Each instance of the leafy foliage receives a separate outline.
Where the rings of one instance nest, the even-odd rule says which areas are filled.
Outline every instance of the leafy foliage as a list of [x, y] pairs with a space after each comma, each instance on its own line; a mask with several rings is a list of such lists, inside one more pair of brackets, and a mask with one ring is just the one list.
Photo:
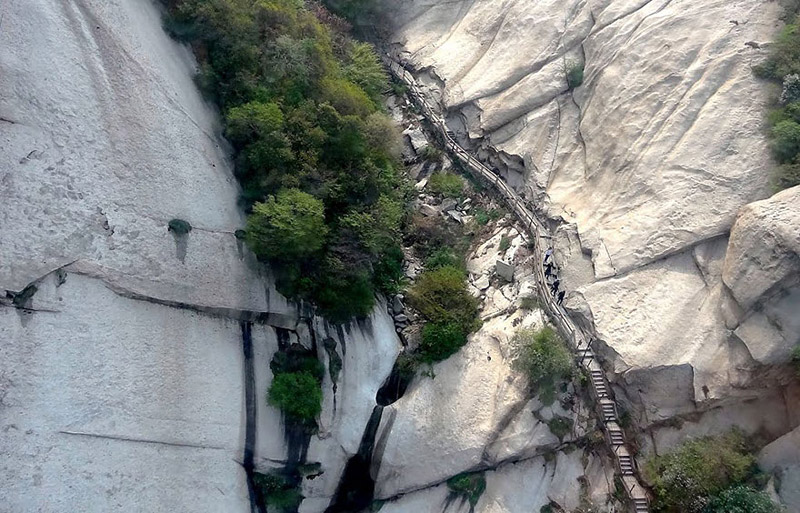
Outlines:
[[178, 235], [185, 235], [189, 233], [192, 229], [191, 223], [181, 219], [175, 218], [170, 220], [168, 224], [168, 230]]
[[322, 395], [319, 384], [313, 376], [305, 371], [295, 373], [283, 373], [275, 375], [268, 394], [269, 403], [279, 408], [289, 416], [302, 421], [313, 421], [321, 411]]
[[280, 474], [274, 473], [264, 474], [255, 472], [253, 475], [253, 479], [255, 486], [263, 501], [268, 506], [270, 511], [276, 511], [282, 513], [289, 513], [297, 510], [304, 497], [301, 494], [298, 486], [294, 485], [290, 480]]
[[584, 77], [584, 66], [578, 62], [571, 61], [566, 63], [566, 78], [568, 86], [570, 90], [574, 89], [582, 85]]
[[552, 388], [556, 380], [569, 377], [573, 371], [572, 358], [564, 342], [551, 327], [546, 326], [536, 331], [528, 329], [519, 330], [512, 340], [514, 368], [526, 374], [532, 386], [540, 388]]
[[772, 128], [770, 133], [772, 152], [779, 165], [774, 169], [770, 182], [776, 191], [800, 184], [800, 30], [797, 19], [793, 17], [780, 33], [775, 43], [770, 46], [770, 53], [766, 61], [754, 68], [756, 75], [762, 78], [782, 83], [780, 98], [776, 98], [777, 107], [768, 114], [767, 118]]
[[428, 183], [428, 189], [433, 193], [442, 196], [452, 198], [459, 198], [463, 195], [464, 181], [462, 177], [456, 174], [440, 173], [436, 173], [431, 176]]
[[[280, 291], [292, 297], [313, 301], [332, 320], [341, 321], [368, 313], [374, 302], [374, 290], [392, 291], [400, 275], [396, 257], [411, 192], [400, 174], [400, 136], [390, 119], [379, 110], [380, 97], [389, 85], [372, 46], [354, 41], [347, 35], [349, 24], [317, 3], [298, 0], [182, 0], [171, 2], [166, 23], [174, 35], [191, 43], [197, 54], [201, 70], [197, 83], [220, 105], [225, 121], [225, 132], [235, 150], [236, 174], [242, 185], [244, 205], [252, 211], [245, 239], [258, 257], [274, 266]], [[345, 1], [348, 10], [357, 4]]]
[[499, 247], [498, 248], [500, 252], [504, 252], [508, 250], [510, 247], [511, 243], [511, 239], [507, 236], [503, 235], [499, 243]]
[[758, 491], [746, 486], [738, 486], [725, 490], [712, 500], [711, 503], [707, 509], [707, 513], [780, 513], [784, 510], [772, 501], [766, 493]]
[[791, 355], [791, 360], [796, 370], [798, 375], [800, 376], [800, 345], [796, 345], [792, 350]]
[[573, 425], [573, 420], [567, 417], [563, 417], [555, 414], [547, 423], [550, 430], [553, 434], [561, 440], [568, 434], [571, 432]]
[[270, 196], [265, 203], [256, 203], [247, 223], [246, 240], [251, 249], [257, 254], [272, 260], [282, 260], [287, 261], [309, 257], [322, 248], [328, 229], [325, 223], [323, 203], [309, 194], [296, 189], [283, 189], [275, 196]]
[[473, 509], [486, 488], [486, 480], [483, 472], [476, 472], [472, 473], [465, 473], [459, 474], [447, 480], [447, 486], [454, 495], [461, 497], [469, 502]]
[[646, 472], [653, 485], [656, 501], [654, 505], [656, 511], [675, 513], [688, 513], [701, 512], [709, 505], [711, 498], [733, 485], [743, 482], [754, 471], [755, 460], [748, 450], [745, 440], [741, 432], [735, 430], [721, 436], [700, 438], [686, 442], [672, 452], [652, 459], [647, 463]]

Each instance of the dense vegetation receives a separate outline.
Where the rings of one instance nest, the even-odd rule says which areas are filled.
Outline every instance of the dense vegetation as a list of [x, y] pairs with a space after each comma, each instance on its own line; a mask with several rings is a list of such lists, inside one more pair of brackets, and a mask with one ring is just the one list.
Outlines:
[[773, 186], [777, 191], [800, 184], [800, 28], [797, 18], [792, 17], [791, 22], [786, 25], [771, 48], [768, 59], [754, 69], [757, 76], [782, 84], [781, 93], [768, 117], [772, 151], [778, 166], [773, 175], [772, 180]]
[[[371, 46], [351, 40], [347, 23], [316, 3], [297, 0], [171, 0], [166, 26], [178, 37], [192, 43], [201, 66], [198, 82], [203, 90], [220, 105], [225, 121], [225, 133], [236, 153], [236, 174], [242, 185], [244, 204], [250, 214], [245, 239], [254, 252], [276, 271], [279, 290], [288, 296], [313, 301], [328, 318], [339, 321], [366, 315], [374, 304], [374, 291], [392, 292], [400, 285], [402, 255], [399, 244], [410, 192], [399, 173], [399, 136], [391, 120], [380, 111], [381, 95], [388, 87], [387, 79]], [[359, 2], [342, 2], [346, 9], [356, 9]]]
[[269, 512], [282, 513], [296, 512], [303, 499], [295, 479], [291, 479], [287, 476], [277, 473], [270, 473], [266, 474], [258, 473], [254, 473], [253, 480], [256, 488], [256, 492], [260, 495], [260, 502], [266, 505]]
[[[734, 430], [721, 436], [700, 438], [686, 442], [673, 451], [650, 460], [646, 467], [646, 473], [653, 486], [655, 497], [654, 511], [670, 513], [708, 513], [745, 511], [750, 512], [763, 511], [755, 507], [763, 507], [763, 496], [745, 485], [757, 476], [757, 468], [751, 450], [741, 432]], [[772, 504], [770, 509], [762, 509], [768, 513], [777, 513], [781, 509]]]
[[524, 329], [519, 331], [512, 339], [513, 361], [514, 368], [526, 374], [531, 386], [538, 391], [540, 397], [549, 397], [553, 395], [557, 381], [571, 377], [573, 370], [572, 357], [563, 340], [551, 327], [546, 326], [538, 330]]

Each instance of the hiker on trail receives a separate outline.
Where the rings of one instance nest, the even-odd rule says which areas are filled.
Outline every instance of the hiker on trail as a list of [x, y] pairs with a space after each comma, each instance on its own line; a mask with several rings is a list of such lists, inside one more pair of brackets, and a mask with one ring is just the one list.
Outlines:
[[562, 304], [564, 299], [565, 293], [565, 291], [561, 291], [558, 295], [557, 304], [560, 305]]
[[553, 275], [553, 264], [551, 263], [547, 263], [544, 267], [545, 276], [548, 277], [552, 275]]
[[552, 258], [553, 249], [552, 248], [548, 248], [545, 253], [544, 256], [544, 263], [548, 263], [548, 260]]
[[551, 287], [553, 295], [555, 295], [557, 292], [559, 288], [560, 282], [558, 278], [557, 277], [553, 283], [552, 283]]

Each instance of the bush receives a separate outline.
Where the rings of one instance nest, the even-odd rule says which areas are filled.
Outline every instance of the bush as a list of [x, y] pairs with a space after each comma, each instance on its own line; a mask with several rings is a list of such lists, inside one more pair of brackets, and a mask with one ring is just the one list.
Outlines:
[[454, 323], [448, 323], [444, 324], [436, 323], [428, 323], [423, 326], [421, 342], [419, 348], [420, 357], [423, 362], [430, 363], [443, 360], [455, 353], [467, 342], [467, 335], [461, 327]]
[[796, 158], [792, 163], [781, 165], [774, 170], [771, 183], [773, 190], [778, 191], [800, 185], [800, 161], [799, 163]]
[[534, 295], [529, 295], [524, 297], [523, 297], [520, 303], [520, 308], [524, 310], [532, 310], [536, 309], [541, 308], [541, 304], [539, 298]]
[[168, 226], [168, 230], [178, 235], [184, 235], [189, 233], [193, 229], [190, 223], [186, 221], [181, 219], [176, 218], [169, 221]]
[[443, 247], [436, 250], [426, 259], [425, 264], [426, 269], [433, 270], [444, 267], [452, 267], [462, 269], [464, 266], [463, 258], [459, 257], [453, 249], [448, 247]]
[[513, 355], [513, 366], [518, 370], [525, 373], [532, 387], [553, 387], [557, 380], [567, 378], [571, 375], [573, 369], [572, 358], [564, 342], [552, 328], [546, 326], [537, 331], [528, 329], [520, 330], [512, 339]]
[[508, 250], [510, 248], [511, 242], [510, 238], [504, 235], [501, 239], [499, 243], [499, 250], [500, 252], [504, 252]]
[[569, 418], [560, 416], [555, 414], [552, 419], [547, 422], [547, 424], [551, 432], [561, 440], [568, 434], [571, 432], [573, 425], [573, 420]]
[[707, 507], [712, 497], [729, 487], [742, 482], [751, 474], [755, 467], [755, 460], [748, 450], [742, 433], [735, 430], [721, 436], [700, 438], [686, 442], [676, 449], [664, 455], [651, 459], [646, 466], [646, 473], [653, 486], [655, 497], [655, 510], [672, 513], [700, 513]]
[[580, 62], [571, 61], [566, 63], [566, 78], [569, 90], [572, 90], [582, 85], [584, 77], [584, 67]]
[[279, 474], [274, 473], [266, 474], [256, 472], [252, 475], [255, 486], [271, 512], [276, 511], [282, 513], [296, 512], [300, 504], [304, 498], [300, 492], [297, 486], [293, 485], [290, 480]]
[[305, 422], [313, 421], [321, 411], [322, 394], [318, 380], [308, 372], [289, 372], [276, 374], [274, 377], [268, 393], [268, 400], [270, 404], [281, 409], [285, 414], [293, 420]]
[[409, 303], [425, 317], [428, 321], [442, 325], [452, 324], [459, 327], [465, 335], [477, 329], [480, 325], [478, 300], [469, 293], [466, 284], [466, 275], [462, 270], [452, 266], [447, 266], [423, 272], [409, 292]]
[[421, 150], [420, 155], [422, 159], [437, 163], [442, 161], [444, 154], [441, 150], [430, 144], [429, 144]]
[[447, 485], [453, 494], [462, 498], [468, 501], [473, 509], [486, 488], [486, 480], [483, 472], [477, 472], [475, 473], [462, 473], [447, 480]]
[[780, 513], [784, 510], [772, 501], [768, 494], [753, 489], [745, 486], [738, 486], [725, 490], [712, 500], [706, 513]]
[[459, 198], [463, 195], [464, 181], [460, 176], [454, 174], [436, 173], [431, 176], [428, 183], [428, 189], [433, 193], [442, 196], [452, 198]]
[[795, 157], [800, 151], [800, 124], [790, 120], [786, 120], [778, 123], [772, 130], [772, 148], [774, 156], [779, 163], [788, 163], [793, 161]]
[[270, 196], [266, 203], [258, 203], [254, 206], [253, 211], [247, 222], [246, 241], [255, 254], [267, 260], [288, 260], [306, 257], [322, 249], [328, 229], [325, 224], [323, 203], [311, 195], [296, 189], [289, 189], [280, 191], [276, 196]]

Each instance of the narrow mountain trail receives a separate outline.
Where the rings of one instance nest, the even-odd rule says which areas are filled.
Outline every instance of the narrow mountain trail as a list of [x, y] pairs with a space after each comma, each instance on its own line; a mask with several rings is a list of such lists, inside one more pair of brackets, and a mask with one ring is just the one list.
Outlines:
[[[604, 439], [614, 456], [616, 471], [624, 485], [631, 507], [635, 513], [650, 512], [648, 494], [639, 477], [633, 452], [626, 440], [618, 418], [616, 404], [610, 392], [610, 387], [603, 370], [594, 355], [592, 335], [575, 323], [549, 290], [542, 265], [537, 265], [535, 271], [537, 286], [545, 309], [558, 329], [567, 341], [579, 364], [590, 375], [590, 389], [595, 405], [594, 411], [604, 429]], [[524, 202], [514, 190], [494, 172], [457, 143], [442, 117], [437, 113], [423, 93], [412, 74], [400, 64], [384, 54], [382, 60], [393, 76], [408, 87], [407, 95], [430, 124], [440, 142], [473, 175], [492, 186], [523, 225], [539, 262], [543, 262], [547, 245], [544, 240], [549, 234], [544, 224], [526, 207]]]

